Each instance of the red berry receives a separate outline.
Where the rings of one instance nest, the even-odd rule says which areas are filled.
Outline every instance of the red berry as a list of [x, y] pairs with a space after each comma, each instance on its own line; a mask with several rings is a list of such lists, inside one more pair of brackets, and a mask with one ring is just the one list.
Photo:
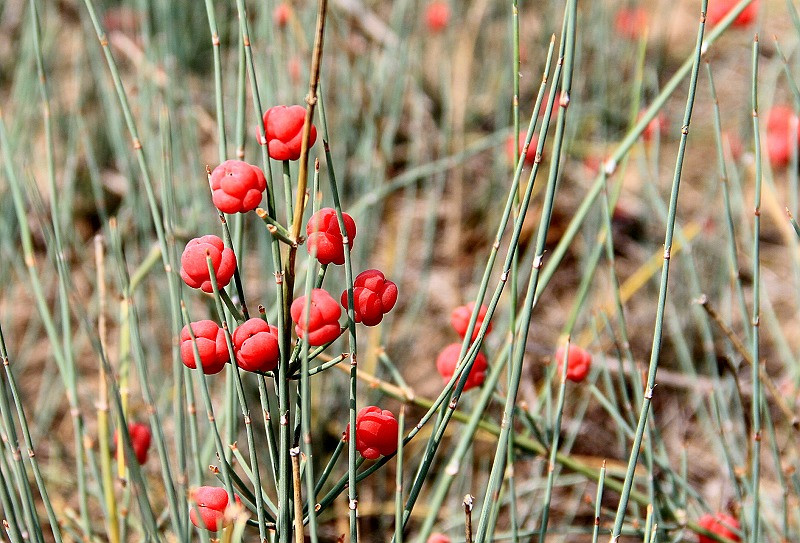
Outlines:
[[[644, 141], [649, 143], [657, 135], [665, 135], [668, 131], [668, 124], [666, 118], [661, 114], [657, 114], [646, 126], [642, 133], [642, 137]], [[644, 112], [640, 112], [639, 119], [640, 119], [644, 116]]]
[[[720, 512], [715, 515], [705, 514], [699, 519], [698, 524], [703, 528], [719, 536], [738, 542], [740, 539], [736, 532], [741, 528], [737, 518], [725, 513]], [[703, 534], [698, 534], [698, 539], [699, 543], [717, 543], [712, 538]]]
[[220, 290], [228, 284], [236, 268], [236, 259], [232, 249], [225, 247], [221, 239], [214, 235], [206, 235], [189, 241], [186, 246], [181, 257], [181, 267], [180, 274], [185, 283], [192, 288], [198, 288], [208, 293], [213, 292], [206, 257], [210, 255], [218, 286]]
[[324, 345], [336, 339], [340, 333], [339, 319], [341, 315], [341, 308], [329, 293], [322, 289], [313, 289], [311, 293], [310, 310], [308, 319], [305, 313], [306, 300], [305, 296], [295, 299], [290, 308], [291, 316], [296, 325], [295, 330], [298, 336], [302, 338], [307, 331], [308, 345], [317, 346]]
[[443, 0], [434, 0], [426, 6], [425, 19], [429, 30], [434, 33], [440, 32], [446, 28], [448, 24], [450, 16], [450, 9], [448, 3]]
[[452, 543], [449, 537], [443, 534], [439, 533], [432, 533], [425, 543]]
[[642, 35], [648, 25], [648, 15], [644, 8], [639, 7], [637, 8], [623, 8], [618, 11], [615, 18], [615, 29], [618, 35], [630, 40], [638, 40]]
[[[534, 133], [531, 140], [527, 151], [524, 156], [524, 160], [526, 164], [531, 165], [535, 162], [538, 139]], [[506, 141], [506, 152], [509, 162], [514, 163], [514, 156], [515, 152], [514, 147], [514, 138], [511, 134]], [[526, 132], [520, 132], [518, 136], [518, 152], [521, 154], [524, 147], [526, 136]]]
[[[216, 322], [209, 320], [202, 320], [191, 323], [191, 329], [195, 336], [200, 360], [204, 373], [209, 375], [218, 373], [222, 370], [229, 359], [229, 355], [223, 330]], [[192, 369], [196, 368], [192, 339], [187, 325], [182, 330], [180, 336], [181, 343], [180, 348], [183, 364]]]
[[[438, 356], [436, 362], [436, 366], [445, 383], [449, 382], [455, 372], [458, 364], [461, 347], [461, 343], [454, 343], [447, 346]], [[476, 357], [469, 375], [463, 389], [464, 391], [479, 386], [483, 383], [488, 365], [487, 360], [484, 354], [479, 352]]]
[[[455, 308], [451, 313], [450, 323], [454, 329], [462, 338], [465, 337], [470, 319], [475, 305], [474, 301], [467, 304]], [[474, 341], [477, 337], [481, 326], [488, 310], [487, 305], [482, 305], [479, 309], [477, 318], [470, 341]], [[487, 328], [486, 333], [488, 334], [492, 328], [491, 322]]]
[[[302, 106], [296, 105], [291, 106], [279, 105], [268, 109], [263, 116], [264, 129], [270, 157], [276, 160], [298, 160], [301, 153], [301, 143], [306, 111]], [[316, 142], [316, 127], [312, 123], [308, 145], [309, 149]]]
[[[398, 434], [399, 426], [392, 412], [388, 410], [383, 410], [375, 406], [367, 406], [360, 410], [356, 418], [356, 448], [365, 459], [373, 460], [383, 456], [393, 454], [397, 449]], [[349, 440], [349, 424], [345, 433], [345, 440]]]
[[[311, 216], [306, 226], [308, 252], [312, 255], [312, 249], [316, 247], [316, 258], [322, 264], [332, 264], [340, 265], [344, 264], [344, 243], [336, 212], [333, 208], [323, 208]], [[343, 219], [348, 240], [348, 245], [351, 249], [353, 241], [356, 236], [356, 223], [348, 213], [342, 213]]]
[[273, 371], [277, 366], [279, 359], [279, 352], [278, 331], [276, 327], [268, 324], [261, 318], [251, 318], [235, 329], [232, 338], [237, 364], [241, 368], [246, 371], [263, 372]]
[[[192, 494], [192, 500], [194, 503], [190, 505], [190, 519], [193, 524], [199, 528], [205, 529], [215, 533], [223, 526], [227, 524], [225, 517], [225, 512], [229, 504], [228, 492], [222, 487], [202, 486], [195, 489]], [[237, 495], [235, 499], [238, 504], [241, 501]], [[200, 518], [198, 519], [198, 510]]]
[[792, 108], [787, 106], [776, 106], [769, 111], [767, 118], [767, 150], [770, 162], [776, 167], [785, 167], [789, 162], [793, 149], [797, 147], [800, 142], [800, 135], [797, 136], [798, 140], [793, 138], [794, 125], [797, 121], [797, 116]]
[[[151, 432], [148, 426], [144, 424], [134, 422], [128, 425], [128, 432], [131, 439], [134, 454], [139, 465], [144, 465], [148, 457], [148, 452], [151, 442]], [[118, 433], [114, 434], [114, 447], [118, 446]]]
[[288, 22], [290, 17], [291, 11], [290, 6], [286, 3], [281, 3], [274, 9], [273, 14], [273, 20], [277, 27], [284, 27]]
[[[397, 301], [398, 293], [397, 287], [392, 281], [386, 280], [384, 274], [378, 270], [372, 269], [361, 273], [355, 278], [353, 291], [355, 322], [362, 322], [367, 326], [374, 326], [380, 323], [384, 315], [392, 309]], [[341, 305], [346, 308], [348, 307], [347, 289], [341, 294]]]
[[[569, 350], [567, 358], [567, 379], [574, 382], [581, 382], [587, 377], [591, 367], [591, 355], [587, 351], [576, 345], [569, 345]], [[564, 347], [559, 347], [555, 354], [559, 375], [561, 375], [563, 360], [564, 362]]]
[[266, 188], [266, 179], [260, 168], [238, 160], [227, 160], [215, 168], [211, 175], [212, 202], [222, 213], [244, 213], [256, 209], [261, 201], [262, 194]]
[[[738, 4], [738, 0], [717, 0], [709, 3], [706, 19], [707, 24], [713, 26], [719, 23]], [[759, 5], [759, 0], [753, 0], [733, 21], [732, 26], [741, 28], [747, 26], [754, 21], [758, 13]]]

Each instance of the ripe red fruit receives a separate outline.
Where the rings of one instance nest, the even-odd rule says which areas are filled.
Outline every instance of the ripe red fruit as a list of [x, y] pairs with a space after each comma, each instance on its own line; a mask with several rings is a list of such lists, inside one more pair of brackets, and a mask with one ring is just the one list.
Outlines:
[[[720, 512], [715, 515], [705, 514], [699, 519], [698, 524], [703, 528], [719, 536], [727, 538], [733, 541], [740, 541], [739, 536], [735, 533], [740, 529], [740, 525], [737, 519], [730, 515], [725, 513]], [[712, 538], [703, 534], [698, 534], [699, 543], [716, 543]]]
[[[717, 0], [709, 3], [706, 19], [707, 24], [713, 26], [719, 23], [737, 4], [739, 0]], [[745, 27], [754, 21], [758, 13], [759, 5], [759, 0], [754, 0], [733, 21], [732, 26], [737, 27]]]
[[277, 27], [284, 27], [288, 22], [290, 17], [291, 11], [290, 6], [286, 3], [282, 3], [277, 5], [273, 12], [273, 20]]
[[[333, 208], [323, 208], [311, 216], [306, 226], [308, 252], [312, 255], [312, 249], [316, 246], [316, 258], [322, 264], [332, 264], [340, 265], [344, 264], [344, 243], [336, 212]], [[356, 223], [348, 213], [342, 213], [350, 249], [356, 234]]]
[[[658, 135], [665, 135], [668, 131], [668, 124], [666, 118], [661, 114], [657, 114], [646, 126], [642, 133], [643, 140], [648, 143], [654, 139]], [[644, 112], [640, 112], [639, 119], [640, 119], [644, 116]]]
[[[226, 525], [225, 512], [229, 504], [228, 492], [222, 487], [202, 486], [195, 489], [192, 493], [192, 500], [194, 503], [190, 505], [190, 519], [193, 524], [199, 528], [208, 530], [212, 532], [217, 532], [222, 526]], [[240, 499], [236, 495], [235, 501], [240, 504]]]
[[[135, 422], [128, 425], [128, 432], [130, 436], [134, 454], [139, 465], [143, 465], [147, 462], [148, 452], [151, 442], [152, 435], [148, 426], [144, 424]], [[118, 433], [114, 434], [114, 446], [118, 447]]]
[[443, 534], [439, 533], [432, 533], [425, 543], [452, 543], [449, 537]]
[[219, 289], [226, 286], [232, 277], [236, 268], [236, 259], [232, 249], [225, 247], [221, 239], [214, 235], [206, 235], [189, 241], [186, 246], [181, 257], [181, 267], [180, 274], [185, 283], [192, 288], [198, 288], [207, 293], [212, 293], [213, 289], [206, 259], [207, 255], [211, 257], [213, 267]]
[[434, 0], [426, 6], [425, 16], [425, 20], [428, 28], [432, 33], [436, 33], [440, 32], [446, 28], [448, 24], [450, 16], [450, 9], [448, 3], [443, 0]]
[[[263, 116], [264, 129], [270, 157], [276, 160], [298, 160], [301, 153], [301, 142], [306, 110], [302, 106], [296, 105], [291, 106], [279, 105], [268, 109]], [[309, 149], [315, 143], [317, 134], [315, 127], [312, 123], [308, 145]]]
[[[461, 343], [454, 343], [447, 346], [438, 356], [436, 362], [436, 366], [445, 383], [449, 382], [453, 375], [458, 365], [461, 347]], [[463, 391], [479, 386], [483, 383], [488, 365], [487, 360], [484, 354], [479, 352], [473, 364], [472, 368], [464, 386]]]
[[[383, 410], [375, 406], [368, 406], [361, 409], [356, 417], [356, 450], [366, 459], [373, 460], [383, 456], [392, 454], [397, 450], [398, 434], [399, 426], [392, 412], [388, 410]], [[349, 440], [349, 424], [345, 433], [345, 440]]]
[[[569, 351], [567, 357], [567, 379], [574, 382], [581, 382], [588, 376], [591, 366], [591, 355], [587, 351], [576, 345], [569, 345]], [[564, 362], [564, 346], [558, 348], [555, 355], [558, 368], [559, 376], [561, 375], [563, 360]]]
[[767, 116], [767, 151], [771, 164], [775, 167], [785, 167], [789, 162], [793, 149], [797, 147], [800, 143], [800, 135], [793, 139], [794, 125], [797, 120], [797, 116], [792, 108], [787, 106], [776, 106], [770, 110]]
[[237, 364], [241, 368], [247, 371], [265, 372], [274, 370], [277, 366], [279, 361], [279, 345], [277, 328], [268, 324], [261, 318], [251, 318], [235, 329], [232, 338]]
[[260, 168], [238, 160], [227, 160], [215, 168], [211, 175], [212, 202], [222, 213], [244, 213], [256, 209], [261, 201], [262, 194], [266, 188], [266, 179]]
[[302, 338], [307, 333], [308, 343], [312, 346], [321, 346], [334, 340], [340, 335], [340, 328], [338, 320], [341, 315], [341, 308], [329, 293], [322, 289], [313, 289], [311, 292], [310, 311], [308, 315], [305, 314], [306, 296], [298, 297], [292, 304], [290, 310], [291, 316], [296, 325], [295, 330], [298, 336]]
[[[455, 308], [451, 313], [450, 323], [454, 329], [462, 338], [465, 337], [470, 319], [475, 305], [475, 301]], [[487, 305], [482, 305], [479, 309], [477, 318], [470, 341], [474, 341], [477, 337], [481, 326], [488, 310]], [[487, 328], [486, 333], [488, 334], [492, 328], [491, 322]]]
[[[536, 151], [538, 143], [538, 137], [534, 134], [531, 140], [527, 151], [524, 156], [524, 160], [526, 164], [530, 165], [534, 164], [536, 156]], [[506, 152], [509, 162], [514, 163], [514, 156], [515, 152], [514, 147], [514, 138], [511, 134], [506, 141]], [[518, 151], [521, 155], [523, 149], [526, 137], [526, 132], [520, 132], [517, 139]]]
[[619, 10], [616, 15], [614, 24], [616, 33], [620, 36], [630, 40], [638, 40], [643, 34], [648, 24], [648, 15], [644, 8], [638, 7], [636, 8], [624, 8]]
[[[195, 336], [201, 364], [204, 373], [208, 375], [219, 373], [223, 369], [229, 358], [228, 352], [223, 329], [215, 322], [210, 320], [202, 320], [191, 323], [191, 329]], [[189, 324], [182, 329], [180, 336], [180, 350], [183, 364], [192, 369], [197, 368], [194, 356], [193, 344], [189, 330]]]
[[[354, 306], [355, 322], [362, 322], [367, 326], [374, 326], [380, 323], [384, 315], [390, 311], [396, 303], [398, 295], [397, 287], [392, 281], [386, 280], [384, 274], [378, 270], [372, 269], [361, 273], [354, 279]], [[347, 289], [341, 294], [341, 305], [346, 308], [348, 307]]]

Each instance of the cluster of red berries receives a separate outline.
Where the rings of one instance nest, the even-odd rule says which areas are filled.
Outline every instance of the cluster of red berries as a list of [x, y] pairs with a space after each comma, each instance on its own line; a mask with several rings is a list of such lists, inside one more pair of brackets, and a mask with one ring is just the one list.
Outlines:
[[[592, 359], [591, 354], [579, 346], [570, 344], [566, 354], [567, 366], [566, 376], [568, 380], [575, 382], [581, 382], [586, 379], [590, 371]], [[557, 349], [555, 355], [558, 371], [559, 377], [563, 370], [563, 365], [565, 358], [565, 348], [562, 346]]]
[[[138, 464], [143, 466], [147, 461], [152, 437], [150, 429], [147, 425], [140, 423], [133, 422], [128, 424], [128, 433], [130, 437], [133, 451]], [[114, 434], [114, 448], [118, 447], [118, 434]]]
[[[462, 343], [451, 343], [437, 356], [436, 366], [445, 383], [449, 382], [457, 368], [460, 358]], [[465, 305], [457, 307], [451, 312], [450, 322], [452, 327], [463, 339], [466, 335], [469, 323], [475, 306], [474, 301]], [[484, 354], [479, 352], [474, 360], [473, 365], [467, 378], [463, 390], [465, 391], [479, 386], [483, 383], [488, 366], [488, 362]], [[477, 319], [471, 335], [471, 341], [474, 341], [477, 337], [488, 310], [487, 305], [482, 305], [478, 310]], [[487, 325], [486, 333], [491, 332], [492, 324]]]
[[[705, 514], [699, 519], [698, 523], [701, 527], [717, 536], [723, 537], [735, 542], [739, 542], [740, 538], [737, 533], [740, 529], [739, 521], [734, 517], [726, 513], [719, 512], [714, 515], [710, 514]], [[715, 539], [703, 534], [698, 533], [698, 543], [715, 543]]]

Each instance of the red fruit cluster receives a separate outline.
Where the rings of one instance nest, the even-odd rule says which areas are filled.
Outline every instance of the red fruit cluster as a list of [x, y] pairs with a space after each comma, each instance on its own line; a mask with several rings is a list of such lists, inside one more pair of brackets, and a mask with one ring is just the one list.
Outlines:
[[[738, 0], [716, 0], [713, 2], [709, 2], [706, 18], [706, 23], [713, 26], [719, 23], [738, 4]], [[749, 26], [755, 19], [758, 13], [759, 5], [759, 0], [753, 0], [733, 21], [732, 26], [741, 28]]]
[[[454, 329], [463, 339], [466, 335], [470, 319], [475, 306], [475, 301], [455, 308], [451, 313], [450, 323]], [[485, 318], [488, 308], [485, 304], [480, 306], [477, 318], [470, 341], [474, 341], [478, 336], [480, 328]], [[486, 333], [488, 334], [492, 328], [491, 322], [487, 328]]]
[[322, 289], [313, 289], [311, 293], [310, 310], [307, 316], [305, 312], [306, 302], [305, 296], [295, 299], [290, 308], [291, 317], [295, 324], [295, 331], [299, 338], [307, 337], [310, 346], [321, 346], [335, 340], [340, 333], [339, 319], [341, 315], [341, 307], [331, 296], [328, 292]]
[[[355, 322], [362, 322], [367, 326], [374, 326], [380, 323], [384, 315], [392, 309], [397, 301], [398, 290], [394, 282], [385, 279], [384, 273], [372, 268], [361, 273], [355, 278], [353, 291]], [[341, 296], [341, 306], [348, 308], [348, 293], [346, 289]]]
[[[344, 249], [344, 242], [335, 209], [331, 208], [323, 208], [311, 216], [306, 226], [307, 240], [307, 249], [310, 255], [316, 248], [316, 258], [322, 264], [330, 264], [343, 265], [345, 260]], [[356, 223], [348, 213], [342, 213], [343, 220], [348, 241], [348, 247], [352, 248], [352, 243], [356, 235]]]
[[279, 350], [278, 331], [276, 327], [270, 325], [261, 318], [251, 318], [235, 329], [232, 338], [237, 365], [246, 371], [259, 372], [273, 371], [278, 365], [279, 359]]
[[[356, 417], [356, 449], [366, 459], [372, 460], [395, 453], [397, 448], [399, 426], [392, 412], [388, 410], [383, 410], [375, 406], [368, 406], [361, 409]], [[345, 440], [349, 440], [349, 424], [345, 433]]]
[[427, 5], [425, 13], [425, 18], [426, 24], [430, 32], [435, 33], [440, 32], [446, 28], [449, 22], [450, 16], [450, 9], [448, 3], [443, 0], [433, 0]]
[[232, 249], [225, 247], [221, 239], [214, 235], [208, 235], [198, 238], [194, 238], [188, 242], [181, 256], [181, 267], [180, 274], [185, 283], [192, 288], [198, 288], [207, 293], [213, 292], [213, 290], [206, 258], [210, 255], [218, 286], [220, 289], [226, 286], [232, 277], [236, 268], [236, 259]]
[[[576, 345], [569, 345], [569, 350], [567, 354], [567, 379], [574, 382], [581, 382], [588, 376], [591, 366], [591, 355], [587, 351]], [[565, 352], [563, 345], [556, 350], [555, 358], [557, 363], [559, 375], [561, 375]]]
[[273, 20], [277, 27], [284, 27], [288, 22], [290, 17], [291, 11], [290, 6], [286, 3], [282, 3], [277, 5], [273, 12]]
[[[268, 109], [263, 116], [264, 131], [270, 157], [276, 160], [298, 160], [301, 153], [302, 135], [305, 118], [305, 108], [298, 105], [289, 106], [279, 105]], [[317, 134], [315, 127], [312, 123], [308, 145], [309, 149], [315, 143]]]
[[[225, 512], [229, 504], [229, 498], [226, 490], [220, 487], [202, 486], [194, 490], [192, 494], [192, 499], [193, 503], [190, 507], [190, 520], [196, 527], [213, 532], [217, 532], [222, 527], [226, 525]], [[237, 495], [235, 499], [238, 504], [241, 501]]]
[[644, 8], [639, 7], [637, 8], [628, 8], [620, 9], [615, 16], [614, 27], [617, 34], [621, 37], [631, 40], [638, 40], [643, 34], [648, 25], [648, 15]]
[[[139, 465], [143, 465], [147, 462], [148, 456], [148, 451], [151, 444], [152, 435], [148, 426], [144, 424], [135, 422], [128, 425], [128, 431], [131, 441], [134, 454]], [[114, 434], [114, 446], [118, 447], [118, 434]]]
[[[458, 365], [461, 348], [461, 343], [454, 343], [447, 346], [438, 356], [436, 362], [436, 366], [445, 383], [449, 382], [455, 372]], [[487, 360], [484, 354], [479, 352], [476, 357], [465, 384], [463, 391], [479, 386], [483, 383], [488, 365]]]
[[[191, 323], [191, 329], [196, 339], [197, 348], [203, 372], [209, 375], [218, 373], [222, 370], [229, 359], [229, 355], [223, 329], [215, 322], [210, 320], [202, 320]], [[182, 330], [180, 336], [180, 351], [183, 364], [192, 369], [196, 369], [196, 363], [194, 355], [193, 343], [188, 324]]]
[[221, 212], [230, 214], [237, 213], [244, 213], [256, 209], [261, 201], [262, 194], [266, 188], [266, 179], [260, 168], [239, 160], [227, 160], [215, 168], [211, 175], [210, 181], [212, 192], [212, 200], [214, 204]]
[[793, 134], [795, 130], [794, 126], [797, 121], [797, 115], [791, 107], [785, 106], [776, 106], [770, 110], [767, 116], [767, 151], [770, 162], [774, 167], [784, 167], [789, 163], [793, 150], [797, 148], [800, 143], [800, 135]]
[[[538, 137], [534, 134], [531, 140], [527, 151], [524, 156], [524, 160], [526, 164], [531, 165], [535, 163], [536, 153], [538, 142]], [[510, 163], [514, 163], [514, 157], [515, 153], [514, 144], [515, 144], [513, 134], [506, 141], [506, 154]], [[521, 154], [523, 150], [526, 137], [526, 132], [520, 132], [517, 139], [517, 151]]]
[[[703, 528], [716, 535], [738, 542], [740, 539], [736, 532], [741, 528], [737, 518], [725, 513], [720, 512], [715, 515], [705, 514], [699, 519], [698, 524]], [[698, 539], [699, 543], [715, 543], [715, 540], [708, 536], [703, 534], [698, 534]]]

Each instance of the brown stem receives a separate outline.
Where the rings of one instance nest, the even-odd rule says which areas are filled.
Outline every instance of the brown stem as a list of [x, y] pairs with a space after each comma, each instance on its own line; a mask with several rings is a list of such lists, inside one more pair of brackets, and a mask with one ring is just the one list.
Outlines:
[[295, 543], [304, 543], [303, 512], [303, 505], [301, 491], [301, 483], [300, 462], [299, 458], [300, 452], [299, 447], [294, 447], [290, 452], [292, 464], [294, 493], [295, 525]]
[[474, 497], [470, 494], [466, 494], [463, 501], [463, 504], [465, 516], [465, 539], [466, 543], [472, 543], [472, 519], [471, 515], [473, 507], [474, 501]]

